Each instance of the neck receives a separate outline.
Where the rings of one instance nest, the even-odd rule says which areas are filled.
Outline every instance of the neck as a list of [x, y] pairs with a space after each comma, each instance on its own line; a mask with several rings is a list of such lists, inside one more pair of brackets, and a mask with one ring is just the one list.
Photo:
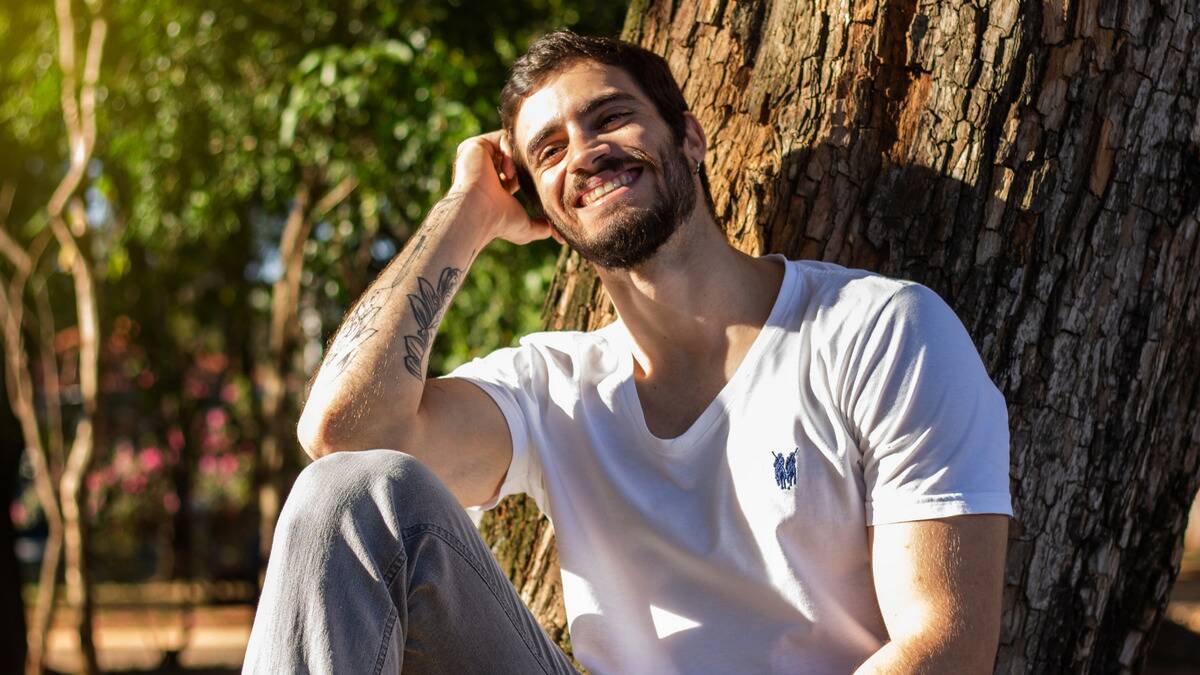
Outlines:
[[637, 347], [636, 357], [643, 376], [653, 375], [655, 371], [688, 368], [725, 353], [734, 344], [756, 334], [765, 322], [777, 296], [783, 274], [782, 266], [775, 262], [751, 257], [731, 247], [706, 210], [698, 207], [650, 260], [632, 269], [616, 270], [597, 268], [598, 274]]

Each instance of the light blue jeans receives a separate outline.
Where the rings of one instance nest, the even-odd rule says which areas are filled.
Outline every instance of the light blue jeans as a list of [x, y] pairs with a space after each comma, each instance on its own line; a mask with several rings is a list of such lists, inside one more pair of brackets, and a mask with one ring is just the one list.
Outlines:
[[284, 673], [390, 674], [405, 673], [501, 674], [576, 673], [564, 655], [542, 630], [501, 570], [461, 506], [433, 473], [412, 456], [392, 450], [333, 453], [314, 462], [301, 473], [282, 509], [242, 672], [276, 675]]

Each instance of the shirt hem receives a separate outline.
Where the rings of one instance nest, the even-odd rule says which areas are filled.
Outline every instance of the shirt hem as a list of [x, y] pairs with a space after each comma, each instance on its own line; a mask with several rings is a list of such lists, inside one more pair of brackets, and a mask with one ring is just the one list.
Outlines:
[[917, 499], [898, 501], [866, 501], [866, 517], [868, 526], [933, 519], [961, 515], [984, 514], [998, 514], [1013, 517], [1010, 494], [1006, 493], [989, 493], [928, 495]]

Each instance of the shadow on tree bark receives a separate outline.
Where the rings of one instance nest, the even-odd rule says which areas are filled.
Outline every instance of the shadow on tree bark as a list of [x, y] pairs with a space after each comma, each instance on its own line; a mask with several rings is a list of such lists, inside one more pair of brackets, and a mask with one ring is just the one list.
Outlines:
[[[771, 252], [838, 263], [922, 282], [942, 295], [959, 315], [1008, 403], [1015, 524], [1010, 533], [997, 673], [1136, 672], [1142, 669], [1179, 569], [1186, 515], [1200, 481], [1200, 293], [1200, 61], [1194, 48], [1200, 25], [1180, 0], [1149, 4], [1064, 2], [1054, 6], [1005, 0], [978, 6], [947, 2], [867, 1], [847, 7], [789, 3], [637, 0], [631, 3], [623, 37], [664, 56], [711, 144], [706, 160], [719, 221], [736, 247], [751, 254]], [[549, 329], [591, 329], [612, 317], [593, 273], [574, 256], [563, 255], [546, 305]], [[513, 525], [493, 525], [501, 550], [529, 539], [551, 552], [545, 525], [531, 534], [527, 506], [513, 501]], [[524, 577], [538, 565], [516, 564], [514, 583], [530, 598], [559, 583]]]
[[[1012, 443], [1014, 518], [1006, 576], [1004, 631], [1000, 671], [1053, 662], [1068, 670], [1081, 665], [1064, 644], [1089, 645], [1087, 672], [1108, 672], [1113, 665], [1147, 657], [1143, 645], [1130, 657], [1130, 639], [1150, 644], [1178, 568], [1179, 540], [1197, 483], [1195, 449], [1183, 453], [1182, 437], [1170, 443], [1180, 451], [1153, 448], [1149, 438], [1179, 433], [1163, 415], [1171, 399], [1194, 411], [1199, 391], [1194, 382], [1169, 371], [1144, 372], [1147, 349], [1158, 346], [1154, 305], [1126, 302], [1115, 331], [1103, 326], [1116, 298], [1111, 291], [1081, 292], [1080, 282], [1145, 256], [1145, 250], [1096, 231], [1102, 216], [1093, 211], [1080, 232], [1046, 225], [1038, 199], [1029, 208], [926, 167], [894, 164], [885, 153], [868, 156], [853, 133], [837, 144], [824, 143], [785, 154], [777, 170], [750, 190], [762, 219], [752, 229], [731, 237], [735, 242], [760, 241], [766, 251], [833, 262], [921, 282], [938, 292], [956, 310], [1009, 403]], [[504, 567], [553, 636], [569, 646], [551, 531], [527, 498], [512, 498], [484, 529]], [[613, 311], [589, 266], [565, 252], [546, 306], [546, 327], [592, 329], [611, 321]], [[1197, 258], [1196, 239], [1188, 234], [1199, 189], [1168, 205], [1182, 243], [1161, 264], [1185, 268]], [[1187, 341], [1161, 345], [1172, 362], [1196, 364], [1197, 354]], [[732, 196], [723, 205], [722, 222], [731, 222], [743, 206]], [[1039, 650], [1030, 661], [1009, 651], [1026, 644]], [[1032, 189], [1027, 176], [1013, 179], [1012, 190]], [[1176, 295], [1179, 306], [1170, 310], [1194, 317], [1183, 305], [1196, 302]], [[1101, 362], [1109, 362], [1115, 371], [1095, 372]], [[1034, 629], [1054, 635], [1033, 638]], [[1075, 483], [1064, 492], [1063, 478]]]

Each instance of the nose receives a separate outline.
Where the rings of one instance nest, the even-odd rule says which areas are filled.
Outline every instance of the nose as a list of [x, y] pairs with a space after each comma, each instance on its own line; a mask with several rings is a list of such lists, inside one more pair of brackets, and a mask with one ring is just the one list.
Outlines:
[[578, 151], [572, 154], [567, 165], [568, 173], [572, 176], [582, 174], [589, 175], [596, 172], [598, 165], [607, 157], [613, 153], [612, 144], [596, 135], [585, 135], [581, 133], [578, 142]]

